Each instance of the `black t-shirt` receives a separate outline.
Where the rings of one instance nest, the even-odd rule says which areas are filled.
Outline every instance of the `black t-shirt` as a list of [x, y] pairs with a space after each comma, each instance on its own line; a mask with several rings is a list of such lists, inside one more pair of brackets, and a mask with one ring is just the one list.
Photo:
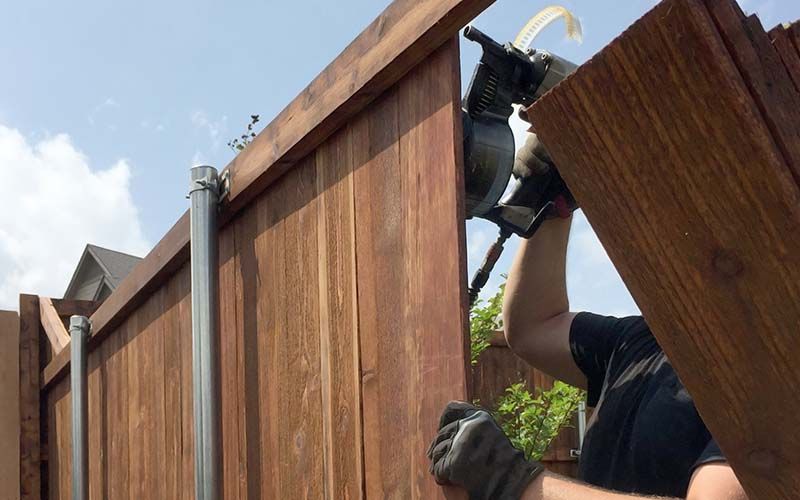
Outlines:
[[697, 466], [725, 459], [697, 412], [692, 399], [683, 385], [642, 317], [615, 318], [580, 312], [574, 319], [570, 331], [570, 346], [576, 363], [588, 379], [588, 405], [596, 407], [588, 423], [579, 464], [579, 478], [585, 482], [607, 489], [644, 495], [685, 496], [692, 473]]

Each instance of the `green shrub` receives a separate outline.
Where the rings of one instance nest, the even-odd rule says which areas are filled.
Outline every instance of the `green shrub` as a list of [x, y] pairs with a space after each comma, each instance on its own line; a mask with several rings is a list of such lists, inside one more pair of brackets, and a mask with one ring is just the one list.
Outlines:
[[495, 331], [502, 330], [502, 306], [505, 287], [505, 283], [502, 283], [497, 292], [485, 302], [481, 299], [477, 299], [470, 312], [471, 364], [475, 365], [481, 353], [490, 345], [489, 341], [493, 335]]
[[237, 154], [246, 148], [252, 141], [256, 137], [256, 133], [254, 129], [260, 119], [260, 115], [250, 115], [250, 121], [247, 126], [245, 132], [238, 137], [230, 140], [226, 145]]
[[563, 428], [570, 426], [572, 418], [585, 397], [584, 391], [557, 380], [552, 389], [545, 391], [537, 387], [532, 395], [523, 381], [507, 388], [504, 396], [498, 400], [495, 415], [504, 431], [515, 447], [524, 452], [527, 459], [540, 460], [552, 442]]

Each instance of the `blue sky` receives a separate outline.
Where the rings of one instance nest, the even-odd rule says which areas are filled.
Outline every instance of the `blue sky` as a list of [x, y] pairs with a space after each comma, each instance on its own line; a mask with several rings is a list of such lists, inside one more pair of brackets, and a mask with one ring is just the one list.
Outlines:
[[[10, 207], [21, 207], [0, 216], [0, 308], [14, 308], [18, 291], [61, 296], [86, 241], [143, 255], [185, 210], [188, 168], [196, 160], [222, 167], [234, 156], [225, 143], [240, 132], [251, 113], [260, 113], [264, 126], [388, 4], [387, 0], [216, 2], [203, 1], [51, 2], [6, 2], [0, 22], [0, 60], [5, 68], [0, 83], [0, 173], [14, 192], [5, 198]], [[570, 294], [575, 308], [620, 314], [637, 311], [584, 218], [577, 216], [569, 263]], [[581, 64], [655, 4], [656, 0], [573, 0], [560, 2], [582, 19], [584, 43], [565, 42], [561, 23], [553, 26], [535, 44]], [[473, 23], [500, 41], [512, 39], [525, 20], [550, 2], [499, 0]], [[766, 27], [800, 18], [800, 2], [793, 0], [747, 0], [742, 7], [760, 15]], [[488, 223], [468, 223], [470, 273], [495, 233]], [[463, 78], [465, 84], [479, 55], [477, 45], [462, 42]], [[517, 242], [513, 243], [498, 268], [506, 269]]]

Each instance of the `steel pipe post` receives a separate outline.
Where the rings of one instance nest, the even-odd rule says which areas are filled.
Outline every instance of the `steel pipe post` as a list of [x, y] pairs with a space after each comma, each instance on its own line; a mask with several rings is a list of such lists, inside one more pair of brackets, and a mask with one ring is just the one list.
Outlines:
[[71, 316], [70, 321], [70, 339], [71, 367], [70, 371], [72, 419], [72, 500], [88, 500], [88, 411], [87, 376], [87, 342], [90, 330], [90, 322], [85, 316]]
[[217, 214], [219, 199], [219, 182], [217, 170], [209, 166], [196, 166], [191, 169], [190, 200], [190, 229], [192, 321], [193, 384], [195, 455], [195, 499], [200, 500], [216, 500], [220, 498], [220, 484], [221, 480], [219, 396], [217, 368], [218, 274], [218, 245]]

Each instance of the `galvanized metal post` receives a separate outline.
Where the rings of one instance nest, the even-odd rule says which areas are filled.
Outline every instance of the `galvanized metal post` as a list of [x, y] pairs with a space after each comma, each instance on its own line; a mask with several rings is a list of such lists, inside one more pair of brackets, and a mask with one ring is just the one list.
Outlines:
[[217, 170], [209, 166], [196, 166], [191, 169], [190, 204], [192, 323], [195, 468], [195, 498], [199, 500], [217, 500], [220, 496], [221, 464], [220, 459], [219, 396], [216, 360], [218, 305], [218, 247], [217, 214], [219, 198], [219, 182]]
[[578, 415], [578, 431], [579, 445], [579, 449], [582, 449], [585, 436], [586, 432], [586, 403], [582, 400], [579, 404]]
[[71, 369], [70, 367], [72, 418], [72, 500], [88, 500], [88, 431], [87, 427], [88, 413], [87, 374], [87, 344], [90, 328], [89, 320], [83, 316], [71, 316], [70, 321], [70, 329]]
[[586, 432], [586, 405], [585, 401], [580, 401], [578, 408], [577, 416], [578, 444], [578, 448], [572, 449], [570, 451], [570, 456], [574, 458], [580, 457]]

